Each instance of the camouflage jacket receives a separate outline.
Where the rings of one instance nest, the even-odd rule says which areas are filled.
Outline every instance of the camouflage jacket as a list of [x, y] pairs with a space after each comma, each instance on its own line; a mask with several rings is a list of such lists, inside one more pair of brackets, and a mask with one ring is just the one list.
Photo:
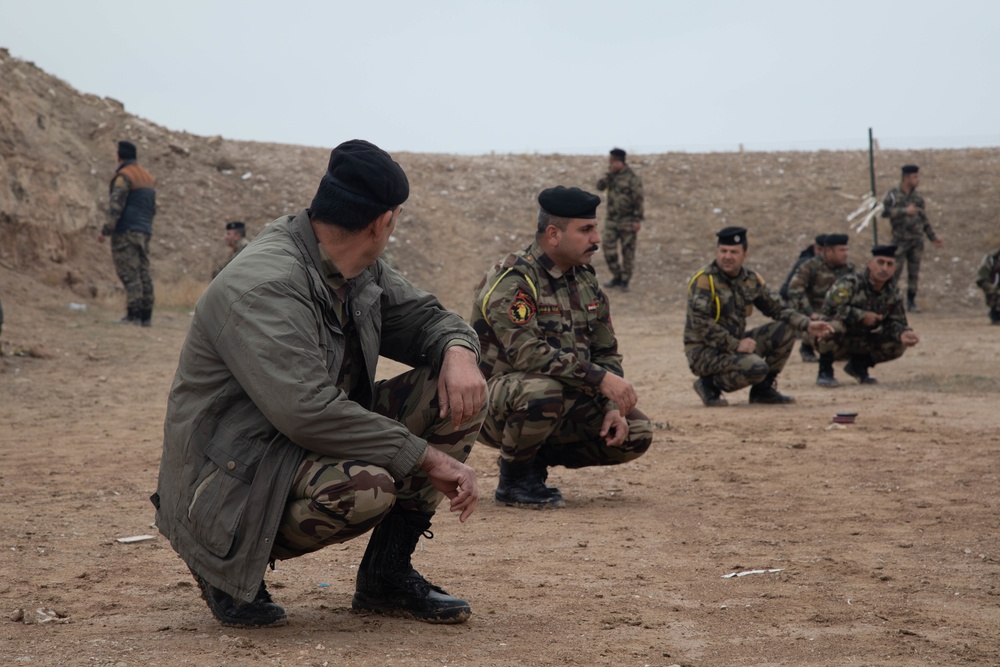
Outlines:
[[986, 255], [983, 259], [978, 270], [976, 283], [984, 292], [989, 297], [995, 297], [1000, 295], [1000, 248], [993, 253]]
[[[901, 333], [909, 329], [902, 298], [894, 278], [886, 282], [881, 291], [876, 291], [870, 280], [870, 271], [866, 269], [846, 275], [839, 279], [827, 293], [823, 308], [823, 314], [837, 332], [849, 334], [862, 331], [881, 332], [898, 341]], [[866, 310], [882, 315], [883, 319], [872, 327], [866, 327], [861, 323]]]
[[[890, 219], [892, 230], [893, 242], [897, 244], [916, 243], [921, 244], [924, 233], [932, 242], [936, 240], [936, 236], [926, 215], [925, 203], [922, 197], [914, 190], [907, 194], [897, 187], [890, 190], [884, 197], [882, 216]], [[909, 204], [915, 204], [920, 210], [917, 215], [907, 215], [905, 211]]]
[[685, 350], [689, 352], [700, 345], [731, 353], [735, 351], [746, 329], [746, 321], [755, 306], [765, 315], [773, 319], [787, 322], [795, 328], [803, 330], [809, 325], [809, 318], [782, 304], [781, 300], [770, 288], [766, 287], [764, 279], [755, 271], [742, 268], [737, 276], [731, 277], [725, 274], [714, 261], [696, 273], [689, 283], [687, 312], [684, 333]]
[[514, 371], [539, 373], [557, 378], [568, 386], [593, 393], [608, 371], [623, 377], [622, 361], [611, 320], [609, 303], [598, 282], [593, 268], [588, 265], [560, 271], [536, 242], [524, 250], [509, 255], [489, 270], [476, 288], [471, 323], [479, 338], [481, 349], [480, 368], [486, 378]]
[[841, 277], [849, 273], [855, 272], [855, 266], [849, 262], [845, 265], [840, 267], [831, 267], [820, 256], [816, 256], [803, 263], [789, 283], [787, 300], [790, 307], [806, 315], [821, 311], [823, 306], [826, 294], [830, 287]]
[[627, 164], [623, 169], [616, 173], [608, 173], [597, 182], [596, 186], [598, 190], [607, 190], [606, 218], [609, 222], [618, 223], [630, 223], [644, 220], [644, 200], [642, 180]]

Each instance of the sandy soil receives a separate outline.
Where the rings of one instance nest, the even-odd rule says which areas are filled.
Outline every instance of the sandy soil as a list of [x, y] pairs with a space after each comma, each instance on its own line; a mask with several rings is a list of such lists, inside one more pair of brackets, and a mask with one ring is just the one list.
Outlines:
[[[814, 385], [816, 367], [793, 357], [779, 382], [799, 400], [793, 407], [749, 407], [745, 391], [730, 396], [731, 408], [711, 410], [700, 407], [681, 351], [681, 311], [637, 316], [641, 293], [613, 295], [628, 374], [640, 390], [640, 405], [659, 425], [649, 454], [625, 467], [553, 472], [568, 501], [563, 510], [540, 512], [501, 508], [489, 502], [497, 479], [493, 452], [482, 445], [471, 454], [486, 499], [468, 525], [439, 514], [434, 539], [421, 541], [414, 563], [428, 578], [472, 602], [475, 615], [465, 626], [443, 627], [352, 613], [349, 602], [365, 539], [280, 564], [267, 581], [291, 620], [285, 628], [251, 632], [224, 628], [213, 620], [181, 562], [162, 537], [125, 545], [118, 538], [156, 533], [148, 497], [155, 487], [167, 391], [189, 320], [188, 312], [161, 312], [153, 329], [117, 325], [115, 312], [91, 305], [86, 312], [70, 311], [63, 296], [47, 296], [30, 308], [8, 308], [0, 376], [0, 663], [39, 665], [585, 665], [686, 666], [769, 665], [1000, 665], [1000, 527], [998, 418], [1000, 331], [980, 316], [917, 315], [911, 319], [924, 340], [901, 360], [876, 369], [880, 385], [823, 390]], [[834, 412], [859, 411], [856, 425], [830, 426]], [[756, 569], [777, 571], [730, 578], [725, 574]]]

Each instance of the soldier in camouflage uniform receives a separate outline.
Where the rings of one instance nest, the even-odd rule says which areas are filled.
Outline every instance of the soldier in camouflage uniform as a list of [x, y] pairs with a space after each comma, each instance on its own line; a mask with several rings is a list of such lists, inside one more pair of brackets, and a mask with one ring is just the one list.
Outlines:
[[[855, 268], [848, 260], [848, 235], [838, 234], [822, 234], [821, 248], [818, 255], [803, 263], [788, 285], [786, 305], [814, 319], [821, 319], [821, 313], [828, 289], [842, 276], [854, 272]], [[805, 350], [814, 351], [815, 341], [807, 334], [802, 334], [801, 350], [805, 361]]]
[[249, 241], [247, 241], [245, 223], [238, 221], [226, 222], [225, 229], [225, 234], [224, 238], [229, 250], [225, 260], [216, 269], [212, 275], [213, 278], [219, 274], [239, 253], [249, 245]]
[[989, 316], [992, 324], [996, 325], [1000, 324], [1000, 249], [985, 256], [978, 270], [976, 283], [984, 292], [986, 304], [989, 310]]
[[[779, 290], [779, 294], [784, 301], [786, 305], [790, 305], [788, 291], [790, 283], [804, 263], [820, 254], [826, 235], [820, 233], [815, 238], [813, 243], [800, 252], [792, 268], [787, 275]], [[809, 363], [819, 361], [810, 342], [803, 340], [802, 332], [797, 331], [796, 336], [800, 341], [800, 356], [803, 362]]]
[[898, 249], [892, 245], [879, 245], [873, 249], [865, 271], [852, 273], [840, 278], [827, 293], [823, 308], [823, 316], [830, 321], [835, 333], [819, 343], [820, 365], [817, 385], [831, 387], [837, 386], [832, 364], [836, 360], [849, 359], [843, 370], [862, 384], [873, 384], [878, 381], [869, 375], [869, 369], [877, 364], [901, 357], [907, 347], [916, 345], [920, 339], [908, 325], [902, 299], [894, 277]]
[[[826, 322], [814, 320], [783, 305], [778, 296], [765, 286], [764, 279], [756, 272], [742, 267], [747, 254], [746, 228], [728, 227], [717, 233], [717, 260], [699, 270], [689, 282], [687, 314], [684, 332], [684, 346], [690, 369], [698, 377], [693, 386], [705, 405], [711, 407], [725, 406], [729, 402], [720, 394], [751, 386], [749, 403], [780, 404], [793, 402], [793, 398], [776, 391], [775, 381], [790, 355], [795, 339], [794, 330], [803, 330], [820, 339], [832, 331]], [[746, 320], [755, 306], [775, 322], [747, 331]]]
[[[408, 617], [435, 623], [458, 623], [470, 618], [470, 605], [426, 581], [412, 566], [411, 557], [421, 536], [430, 538], [431, 519], [443, 497], [464, 522], [475, 509], [479, 497], [475, 471], [465, 463], [485, 415], [486, 384], [477, 366], [479, 343], [471, 327], [427, 293], [417, 289], [378, 259], [396, 224], [410, 189], [404, 171], [388, 154], [366, 141], [352, 140], [335, 148], [310, 208], [274, 221], [211, 283], [197, 305], [169, 396], [158, 487], [153, 497], [159, 529], [191, 569], [213, 615], [224, 625], [251, 627], [281, 625], [287, 620], [284, 610], [273, 602], [262, 581], [268, 563], [302, 555], [372, 532], [355, 580], [354, 610]], [[375, 381], [379, 355], [413, 368], [389, 380]]]
[[[637, 239], [644, 216], [644, 198], [641, 178], [625, 163], [626, 152], [618, 147], [610, 151], [608, 173], [597, 182], [597, 190], [607, 190], [607, 209], [605, 226], [601, 241], [604, 247], [604, 256], [613, 277], [605, 283], [605, 287], [617, 287], [627, 292], [633, 273]], [[619, 260], [619, 244], [621, 252], [621, 260]]]
[[149, 245], [156, 208], [155, 195], [155, 178], [136, 162], [137, 152], [135, 145], [121, 140], [118, 144], [118, 156], [119, 166], [110, 185], [110, 204], [107, 219], [98, 236], [100, 242], [110, 235], [112, 256], [116, 272], [126, 291], [127, 311], [121, 322], [151, 327], [151, 318], [154, 302], [153, 284], [150, 273]]
[[610, 315], [610, 307], [590, 264], [599, 240], [595, 218], [600, 198], [578, 189], [559, 186], [540, 193], [536, 242], [498, 262], [477, 285], [471, 321], [482, 346], [480, 367], [489, 385], [488, 412], [479, 440], [500, 450], [500, 477], [494, 498], [498, 504], [539, 509], [564, 505], [560, 489], [544, 485], [549, 466], [579, 467], [621, 464], [641, 456], [652, 443], [651, 421], [635, 407], [638, 395], [623, 375], [622, 361]]
[[882, 216], [891, 219], [893, 245], [897, 246], [897, 265], [895, 277], [898, 282], [905, 263], [907, 270], [907, 311], [920, 312], [915, 300], [918, 289], [920, 266], [924, 247], [923, 238], [925, 234], [938, 247], [943, 247], [943, 240], [936, 235], [927, 217], [924, 200], [916, 191], [920, 181], [919, 167], [915, 165], [904, 165], [902, 169], [902, 174], [900, 186], [889, 191], [884, 197]]

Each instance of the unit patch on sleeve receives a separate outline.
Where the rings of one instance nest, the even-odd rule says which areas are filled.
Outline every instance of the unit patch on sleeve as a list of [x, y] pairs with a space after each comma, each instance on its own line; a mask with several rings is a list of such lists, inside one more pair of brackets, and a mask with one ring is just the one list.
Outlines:
[[511, 321], [515, 324], [522, 325], [528, 323], [534, 315], [537, 309], [534, 300], [529, 294], [522, 290], [518, 290], [508, 312]]

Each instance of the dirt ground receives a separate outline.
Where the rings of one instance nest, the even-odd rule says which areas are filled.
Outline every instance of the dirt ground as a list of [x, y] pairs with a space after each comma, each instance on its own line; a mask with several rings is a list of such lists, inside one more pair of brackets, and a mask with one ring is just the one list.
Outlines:
[[[923, 340], [899, 361], [876, 368], [879, 385], [860, 387], [838, 370], [843, 386], [827, 391], [814, 385], [816, 368], [793, 356], [780, 380], [781, 389], [798, 397], [795, 406], [748, 407], [745, 391], [731, 395], [728, 409], [705, 410], [693, 391], [681, 348], [682, 310], [637, 316], [641, 293], [613, 296], [628, 375], [640, 389], [640, 406], [658, 423], [654, 445], [646, 456], [623, 467], [552, 472], [568, 503], [560, 510], [539, 512], [497, 507], [491, 501], [497, 473], [492, 450], [480, 445], [472, 454], [485, 498], [469, 524], [442, 513], [415, 555], [415, 564], [429, 579], [472, 601], [473, 618], [461, 627], [357, 615], [349, 610], [354, 578], [365, 538], [280, 564], [266, 579], [291, 620], [284, 628], [245, 632], [216, 624], [182, 564], [163, 538], [121, 544], [117, 538], [157, 534], [148, 497], [155, 488], [167, 392], [190, 317], [187, 311], [160, 312], [151, 330], [114, 324], [118, 312], [92, 304], [85, 312], [69, 310], [63, 294], [45, 292], [31, 308], [8, 305], [0, 372], [0, 663], [34, 665], [493, 665], [501, 667], [573, 665], [657, 666], [1000, 665], [1000, 526], [998, 418], [1000, 327], [990, 327], [985, 316], [917, 315], [910, 319]], [[839, 410], [860, 413], [851, 426], [830, 425]], [[767, 572], [724, 578], [749, 569]]]

